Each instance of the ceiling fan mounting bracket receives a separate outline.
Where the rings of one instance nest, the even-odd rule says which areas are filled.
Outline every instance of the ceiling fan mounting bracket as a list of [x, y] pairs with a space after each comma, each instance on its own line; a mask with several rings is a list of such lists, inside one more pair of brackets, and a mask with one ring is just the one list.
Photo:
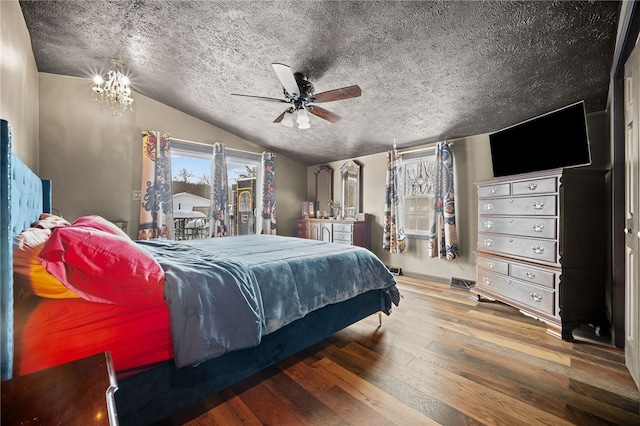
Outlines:
[[283, 92], [285, 96], [290, 102], [294, 102], [300, 99], [306, 102], [311, 98], [315, 91], [314, 85], [306, 79], [303, 73], [295, 72], [294, 77], [297, 83], [300, 93], [297, 97], [293, 96], [283, 87]]

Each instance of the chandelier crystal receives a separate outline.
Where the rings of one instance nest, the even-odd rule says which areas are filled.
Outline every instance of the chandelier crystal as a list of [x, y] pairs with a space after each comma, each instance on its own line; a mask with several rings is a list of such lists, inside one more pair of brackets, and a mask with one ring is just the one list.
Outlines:
[[112, 59], [115, 69], [108, 71], [108, 78], [105, 82], [100, 75], [96, 75], [93, 79], [94, 84], [92, 88], [95, 100], [111, 109], [113, 113], [112, 115], [123, 114], [126, 110], [131, 111], [133, 100], [131, 96], [130, 80], [123, 72], [123, 64], [120, 60]]

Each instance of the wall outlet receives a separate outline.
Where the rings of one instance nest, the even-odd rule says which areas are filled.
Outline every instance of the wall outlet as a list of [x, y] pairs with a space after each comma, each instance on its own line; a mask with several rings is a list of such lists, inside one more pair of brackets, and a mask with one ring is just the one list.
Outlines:
[[141, 200], [141, 190], [133, 190], [132, 193], [132, 199], [135, 200]]

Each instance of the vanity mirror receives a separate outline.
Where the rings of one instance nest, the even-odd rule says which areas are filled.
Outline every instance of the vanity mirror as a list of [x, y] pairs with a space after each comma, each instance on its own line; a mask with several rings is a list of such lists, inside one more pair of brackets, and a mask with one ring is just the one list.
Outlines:
[[341, 174], [342, 196], [341, 202], [342, 208], [342, 218], [349, 219], [357, 219], [359, 211], [360, 185], [360, 165], [354, 161], [347, 161], [341, 168]]
[[333, 199], [333, 169], [326, 165], [320, 165], [315, 172], [315, 208], [317, 217], [327, 217], [331, 216], [331, 203]]

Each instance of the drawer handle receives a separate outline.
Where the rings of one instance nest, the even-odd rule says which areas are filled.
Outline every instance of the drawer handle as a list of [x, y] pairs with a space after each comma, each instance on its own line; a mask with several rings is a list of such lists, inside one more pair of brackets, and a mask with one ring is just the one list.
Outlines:
[[540, 246], [533, 246], [532, 249], [535, 254], [543, 254], [544, 252], [544, 248]]
[[532, 204], [532, 205], [535, 210], [540, 210], [544, 208], [544, 202], [538, 201], [537, 201]]
[[535, 279], [535, 273], [529, 272], [525, 272], [525, 276], [530, 279]]
[[494, 243], [492, 239], [485, 239], [484, 241], [485, 245], [489, 247], [493, 245], [493, 243]]
[[490, 191], [493, 195], [494, 194], [497, 192], [497, 189], [495, 188], [491, 188]]
[[484, 223], [484, 227], [487, 229], [491, 229], [495, 226], [494, 225], [492, 221], [485, 221]]
[[490, 278], [486, 277], [484, 277], [484, 283], [488, 285], [491, 285], [492, 281]]
[[528, 185], [528, 189], [532, 191], [536, 190], [537, 188], [537, 184], [533, 183], [532, 183]]
[[538, 233], [543, 231], [544, 229], [544, 224], [534, 224], [532, 227], [534, 232], [538, 232]]
[[485, 205], [485, 210], [489, 211], [493, 210], [494, 206], [492, 203], [488, 203], [486, 204]]
[[542, 296], [536, 293], [529, 293], [529, 295], [535, 303], [536, 302], [542, 302]]
[[491, 269], [494, 269], [496, 265], [494, 262], [489, 262], [487, 266]]

